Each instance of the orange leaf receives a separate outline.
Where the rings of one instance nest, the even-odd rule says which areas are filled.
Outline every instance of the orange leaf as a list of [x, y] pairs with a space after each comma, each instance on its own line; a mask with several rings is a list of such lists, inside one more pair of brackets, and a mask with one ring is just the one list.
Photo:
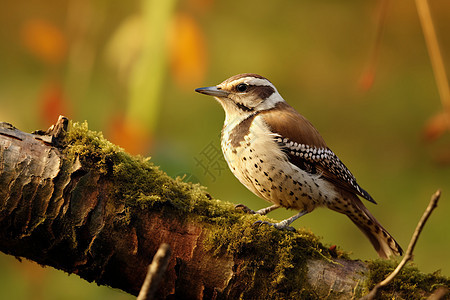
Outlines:
[[183, 13], [178, 13], [175, 18], [169, 46], [170, 52], [171, 72], [175, 80], [179, 86], [189, 89], [201, 83], [205, 75], [208, 60], [207, 56], [206, 43], [202, 30], [191, 16]]
[[49, 81], [51, 82], [46, 83], [44, 87], [41, 95], [39, 99], [39, 105], [42, 119], [44, 120], [45, 124], [49, 125], [53, 124], [56, 119], [61, 115], [70, 116], [70, 111], [68, 102], [65, 98], [64, 91], [59, 82]]
[[359, 81], [359, 85], [361, 89], [365, 92], [369, 91], [373, 85], [374, 84], [375, 74], [374, 70], [369, 70], [362, 74], [362, 75]]
[[67, 42], [65, 37], [61, 30], [53, 24], [45, 20], [39, 19], [33, 19], [24, 23], [22, 27], [22, 33], [21, 37], [25, 47], [33, 54], [40, 59], [47, 63], [56, 64], [61, 62], [65, 58], [67, 51]]
[[116, 144], [123, 148], [128, 152], [135, 155], [139, 154], [143, 155], [147, 152], [151, 146], [152, 138], [151, 134], [144, 124], [140, 124], [137, 120], [133, 120], [127, 119], [121, 116], [117, 116], [112, 119], [111, 125], [110, 123], [108, 134], [108, 137], [112, 143]]
[[441, 137], [450, 127], [450, 122], [449, 115], [444, 112], [439, 112], [439, 113], [431, 117], [426, 123], [424, 127], [423, 134], [424, 139], [428, 141], [433, 141]]

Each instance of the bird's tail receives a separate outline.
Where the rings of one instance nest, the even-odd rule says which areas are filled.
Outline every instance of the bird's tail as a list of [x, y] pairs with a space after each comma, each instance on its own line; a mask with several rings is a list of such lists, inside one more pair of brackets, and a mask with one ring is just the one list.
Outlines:
[[370, 241], [380, 257], [386, 259], [390, 258], [392, 256], [401, 256], [403, 252], [402, 248], [388, 232], [375, 218], [356, 195], [350, 195], [346, 194], [344, 198], [347, 198], [345, 210], [339, 209], [338, 211], [347, 215], [350, 219], [366, 236]]

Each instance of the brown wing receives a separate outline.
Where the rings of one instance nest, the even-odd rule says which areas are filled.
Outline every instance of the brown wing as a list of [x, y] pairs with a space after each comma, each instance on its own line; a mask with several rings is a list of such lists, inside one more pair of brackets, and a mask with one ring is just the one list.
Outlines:
[[266, 113], [262, 112], [262, 116], [271, 129], [276, 135], [275, 139], [283, 148], [288, 157], [290, 162], [300, 168], [310, 173], [321, 173], [324, 178], [332, 183], [339, 188], [357, 194], [371, 202], [376, 203], [368, 193], [358, 185], [354, 176], [332, 151], [328, 147], [318, 131], [306, 118], [301, 115], [285, 102], [280, 102], [275, 107]]

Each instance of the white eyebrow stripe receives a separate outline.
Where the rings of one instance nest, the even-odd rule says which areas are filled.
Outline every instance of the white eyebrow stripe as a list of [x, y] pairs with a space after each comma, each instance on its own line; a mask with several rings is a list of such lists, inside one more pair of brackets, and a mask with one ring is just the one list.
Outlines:
[[244, 79], [249, 79], [249, 81], [243, 81], [250, 85], [261, 86], [270, 86], [274, 88], [276, 91], [276, 89], [267, 79], [263, 79], [252, 77], [247, 77]]
[[237, 79], [231, 82], [232, 85], [235, 85], [239, 83], [245, 83], [249, 85], [258, 86], [270, 86], [276, 90], [275, 86], [268, 80], [266, 79], [257, 78], [249, 76], [250, 77], [245, 77]]

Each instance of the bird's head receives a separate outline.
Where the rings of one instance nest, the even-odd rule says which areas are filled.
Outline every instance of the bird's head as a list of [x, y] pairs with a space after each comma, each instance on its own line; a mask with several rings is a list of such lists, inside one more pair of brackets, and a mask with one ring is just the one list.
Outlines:
[[227, 79], [218, 85], [209, 87], [198, 88], [194, 91], [204, 94], [214, 96], [225, 110], [227, 120], [245, 119], [248, 116], [256, 112], [273, 108], [276, 104], [276, 103], [284, 101], [273, 84], [268, 79], [256, 74], [245, 73], [243, 74], [236, 75]]

